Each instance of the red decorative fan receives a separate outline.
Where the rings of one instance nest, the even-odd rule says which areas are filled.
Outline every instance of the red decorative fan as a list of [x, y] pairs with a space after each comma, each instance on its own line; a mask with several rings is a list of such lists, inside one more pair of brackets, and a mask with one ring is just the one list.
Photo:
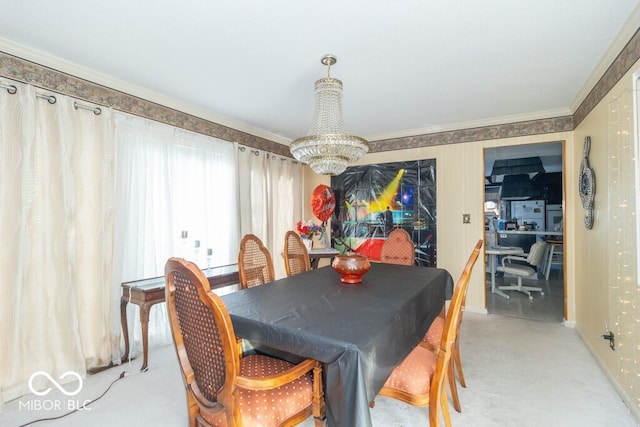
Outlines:
[[324, 223], [326, 221], [331, 217], [336, 205], [335, 196], [332, 189], [325, 185], [318, 185], [314, 190], [311, 197], [311, 202], [310, 202], [313, 213], [316, 217], [318, 219]]

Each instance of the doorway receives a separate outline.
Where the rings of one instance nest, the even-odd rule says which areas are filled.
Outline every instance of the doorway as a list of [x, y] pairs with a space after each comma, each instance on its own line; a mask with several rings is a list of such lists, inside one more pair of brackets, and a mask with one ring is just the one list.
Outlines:
[[[486, 306], [489, 313], [549, 322], [561, 322], [566, 318], [564, 271], [564, 208], [564, 141], [555, 141], [533, 144], [488, 148], [484, 149], [485, 201], [485, 235], [486, 247], [508, 247], [526, 254], [535, 242], [544, 242], [544, 256], [534, 268], [533, 274], [522, 279], [522, 285], [542, 288], [542, 292], [532, 291], [530, 297], [523, 292], [512, 290], [500, 290], [499, 287], [518, 283], [515, 276], [492, 270], [491, 262], [500, 269], [504, 256], [487, 256], [485, 296]], [[514, 261], [526, 266], [525, 261]]]

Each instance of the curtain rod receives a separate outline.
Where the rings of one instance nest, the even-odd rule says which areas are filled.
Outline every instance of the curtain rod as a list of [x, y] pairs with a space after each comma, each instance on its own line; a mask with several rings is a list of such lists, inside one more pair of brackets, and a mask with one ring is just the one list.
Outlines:
[[74, 101], [74, 107], [76, 110], [79, 109], [83, 109], [91, 111], [96, 115], [100, 115], [101, 113], [101, 108], [83, 104]]
[[6, 89], [9, 94], [15, 94], [17, 91], [17, 87], [13, 85], [11, 85], [0, 83], [0, 88], [2, 88]]
[[[36, 97], [40, 98], [45, 99], [51, 104], [55, 104], [57, 100], [56, 100], [55, 96], [36, 93]], [[17, 87], [14, 85], [12, 85], [0, 83], [0, 88], [2, 88], [6, 89], [9, 94], [15, 94], [17, 91]]]
[[55, 104], [57, 100], [55, 96], [51, 95], [36, 93], [36, 97], [38, 98], [45, 99], [51, 104]]
[[[74, 107], [77, 111], [77, 109], [83, 109], [91, 111], [96, 115], [100, 115], [102, 111], [100, 107], [96, 107], [79, 103], [79, 102], [74, 101]], [[47, 100], [51, 104], [55, 104], [57, 100], [55, 96], [51, 95], [42, 94], [36, 93], [36, 97]], [[17, 88], [15, 85], [11, 85], [2, 83], [0, 83], [0, 88], [6, 89], [9, 94], [14, 94], [17, 92]]]

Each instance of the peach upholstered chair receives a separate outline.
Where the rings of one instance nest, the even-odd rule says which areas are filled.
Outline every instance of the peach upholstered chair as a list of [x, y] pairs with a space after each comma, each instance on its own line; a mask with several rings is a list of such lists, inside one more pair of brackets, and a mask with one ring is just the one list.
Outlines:
[[444, 321], [442, 337], [436, 352], [432, 351], [424, 341], [414, 348], [401, 364], [395, 368], [378, 394], [394, 398], [416, 406], [429, 406], [429, 426], [435, 427], [440, 425], [440, 408], [446, 425], [451, 425], [446, 392], [444, 385], [446, 378], [450, 376], [450, 366], [452, 354], [452, 349], [457, 338], [463, 301], [467, 291], [472, 268], [476, 261], [480, 251], [477, 245], [470, 257], [464, 270], [455, 287], [451, 302]]
[[222, 300], [210, 290], [205, 274], [194, 264], [183, 259], [172, 258], [167, 261], [165, 268], [166, 285], [165, 293], [173, 339], [180, 364], [186, 393], [190, 426], [269, 426], [294, 425], [314, 415], [316, 426], [324, 425], [324, 406], [321, 363], [311, 359], [306, 359], [296, 365], [273, 357], [255, 354], [244, 356], [241, 351], [240, 341], [236, 338], [230, 317]]
[[414, 265], [415, 255], [415, 247], [413, 242], [409, 233], [402, 229], [397, 228], [390, 232], [381, 249], [381, 262], [385, 263], [407, 265]]
[[284, 249], [283, 253], [286, 273], [288, 277], [304, 272], [309, 271], [311, 268], [310, 260], [308, 252], [300, 236], [294, 231], [286, 231], [285, 238]]
[[[461, 312], [456, 328], [458, 329], [457, 336], [452, 349], [452, 359], [449, 368], [449, 381], [454, 407], [457, 412], [461, 412], [461, 408], [459, 400], [455, 378], [456, 371], [459, 382], [465, 388], [466, 384], [463, 373], [460, 355], [459, 340], [459, 330], [463, 315]], [[433, 322], [423, 340], [433, 351], [437, 351], [443, 335], [445, 319], [439, 316]], [[476, 245], [473, 252], [464, 269], [463, 274], [468, 271], [470, 273], [475, 263], [470, 261], [477, 258], [477, 253], [479, 253], [484, 241], [479, 240]], [[462, 297], [462, 310], [466, 304], [466, 291]]]
[[238, 268], [240, 284], [242, 288], [248, 288], [270, 282], [275, 280], [275, 273], [272, 258], [269, 251], [258, 237], [253, 234], [248, 234], [243, 237], [240, 245], [240, 249], [238, 257]]

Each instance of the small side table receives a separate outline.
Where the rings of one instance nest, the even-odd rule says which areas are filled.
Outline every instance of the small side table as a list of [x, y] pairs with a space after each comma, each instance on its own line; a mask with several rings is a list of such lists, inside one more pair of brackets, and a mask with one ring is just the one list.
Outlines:
[[[123, 363], [128, 359], [130, 348], [128, 332], [127, 312], [126, 309], [128, 303], [137, 304], [140, 309], [140, 319], [142, 336], [143, 352], [143, 362], [141, 370], [145, 370], [148, 365], [148, 327], [150, 310], [152, 306], [165, 301], [165, 277], [158, 277], [122, 283], [122, 294], [120, 307], [121, 313], [121, 319], [125, 348], [121, 361]], [[240, 283], [236, 264], [226, 266], [209, 268], [203, 270], [209, 282], [211, 290]]]
[[333, 248], [329, 247], [327, 248], [322, 248], [312, 249], [308, 251], [310, 259], [311, 266], [312, 270], [318, 268], [319, 260], [322, 258], [332, 258], [341, 253]]
[[129, 342], [126, 307], [129, 302], [140, 306], [140, 319], [142, 332], [143, 350], [143, 364], [140, 370], [146, 370], [148, 362], [148, 326], [150, 309], [154, 305], [165, 301], [165, 287], [164, 278], [158, 283], [149, 283], [136, 285], [132, 282], [122, 284], [122, 294], [120, 307], [121, 309], [121, 321], [125, 345], [124, 353], [121, 362], [123, 363], [128, 359], [129, 351]]

